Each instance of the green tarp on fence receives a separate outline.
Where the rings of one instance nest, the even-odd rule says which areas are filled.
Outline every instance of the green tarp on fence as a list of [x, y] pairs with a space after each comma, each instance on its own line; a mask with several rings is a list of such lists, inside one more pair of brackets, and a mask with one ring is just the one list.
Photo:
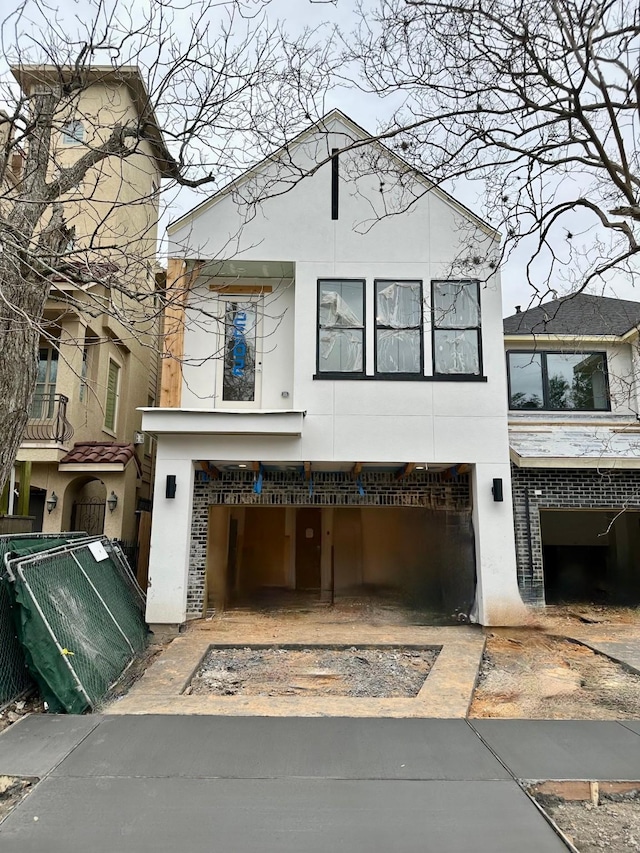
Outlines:
[[146, 643], [146, 629], [141, 610], [142, 594], [133, 594], [131, 576], [107, 539], [76, 543], [35, 554], [33, 545], [22, 547], [23, 555], [10, 561], [15, 599], [18, 606], [18, 637], [24, 649], [29, 668], [38, 683], [43, 697], [52, 712], [80, 713], [96, 705]]
[[15, 604], [11, 585], [5, 575], [5, 555], [13, 550], [36, 546], [46, 548], [61, 544], [65, 544], [75, 538], [86, 538], [87, 534], [83, 532], [56, 534], [54, 538], [48, 534], [8, 534], [0, 537], [0, 706], [6, 705], [34, 685], [17, 632], [15, 621]]

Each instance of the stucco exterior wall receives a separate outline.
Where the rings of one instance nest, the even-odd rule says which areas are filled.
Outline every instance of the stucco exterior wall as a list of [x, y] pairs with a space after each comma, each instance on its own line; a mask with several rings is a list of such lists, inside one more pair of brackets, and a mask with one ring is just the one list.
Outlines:
[[[478, 583], [475, 616], [487, 625], [520, 622], [525, 612], [517, 590], [507, 431], [507, 398], [499, 275], [494, 270], [497, 236], [453, 200], [438, 191], [426, 193], [424, 183], [406, 189], [388, 182], [382, 163], [362, 176], [358, 152], [340, 155], [339, 218], [331, 219], [331, 165], [327, 163], [282, 195], [273, 195], [257, 206], [238, 206], [238, 199], [267, 186], [272, 191], [287, 185], [276, 164], [268, 165], [236, 193], [232, 191], [202, 205], [170, 230], [170, 255], [188, 260], [227, 260], [289, 263], [295, 268], [294, 284], [282, 294], [283, 318], [269, 338], [271, 361], [263, 361], [261, 408], [289, 409], [304, 413], [300, 435], [274, 435], [257, 426], [255, 434], [241, 434], [240, 424], [251, 422], [250, 405], [236, 415], [238, 428], [220, 432], [202, 413], [220, 408], [214, 380], [214, 358], [197, 365], [197, 358], [220, 352], [221, 343], [212, 324], [186, 323], [184, 349], [195, 363], [184, 368], [180, 417], [169, 425], [161, 410], [144, 412], [143, 427], [158, 434], [158, 458], [151, 556], [151, 582], [147, 618], [151, 623], [184, 621], [187, 609], [192, 524], [203, 515], [194, 511], [191, 485], [200, 460], [233, 462], [318, 463], [318, 469], [364, 463], [470, 465]], [[374, 376], [374, 279], [422, 280], [424, 304], [424, 374], [418, 378], [387, 380]], [[431, 342], [431, 281], [439, 279], [477, 279], [480, 283], [482, 356], [481, 377], [433, 377]], [[366, 369], [364, 378], [317, 379], [317, 291], [319, 278], [365, 279]], [[302, 168], [344, 144], [349, 128], [336, 122], [327, 134], [300, 146], [294, 155]], [[192, 305], [215, 313], [215, 301], [203, 273], [192, 292]], [[162, 498], [167, 473], [177, 476], [179, 486], [175, 499]], [[494, 477], [504, 481], [504, 502], [495, 501], [491, 492]], [[238, 284], [249, 284], [251, 280], [239, 277]]]

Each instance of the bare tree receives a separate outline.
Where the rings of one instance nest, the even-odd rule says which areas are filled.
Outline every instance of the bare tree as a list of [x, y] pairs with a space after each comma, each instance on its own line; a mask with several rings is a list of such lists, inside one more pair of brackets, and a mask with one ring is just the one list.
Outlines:
[[528, 282], [533, 288], [532, 305], [559, 287], [568, 292], [603, 286], [615, 275], [632, 276], [640, 271], [640, 168], [638, 146], [640, 131], [640, 10], [637, 3], [618, 0], [460, 0], [451, 3], [426, 0], [380, 0], [373, 11], [370, 3], [360, 3], [358, 29], [343, 41], [353, 80], [353, 66], [359, 69], [358, 84], [363, 91], [387, 98], [394, 106], [393, 117], [380, 128], [379, 137], [438, 185], [454, 185], [457, 179], [478, 179], [486, 217], [505, 234], [504, 253], [526, 248]]
[[[155, 265], [159, 198], [171, 196], [176, 187], [218, 189], [287, 139], [322, 110], [327, 51], [311, 31], [290, 39], [280, 25], [269, 26], [264, 12], [265, 0], [203, 0], [185, 7], [170, 0], [152, 0], [143, 13], [127, 4], [98, 0], [85, 7], [83, 22], [60, 17], [41, 0], [27, 0], [2, 23], [3, 51], [13, 71], [0, 81], [0, 396], [0, 484], [7, 480], [26, 426], [36, 385], [39, 341], [49, 333], [52, 310], [62, 316], [70, 306], [88, 317], [108, 316], [108, 335], [125, 345], [156, 346], [160, 320], [169, 300], [184, 297], [175, 288], [168, 295], [157, 286]], [[106, 92], [108, 103], [95, 101], [96, 85]], [[119, 94], [124, 86], [129, 94], [126, 102]]]

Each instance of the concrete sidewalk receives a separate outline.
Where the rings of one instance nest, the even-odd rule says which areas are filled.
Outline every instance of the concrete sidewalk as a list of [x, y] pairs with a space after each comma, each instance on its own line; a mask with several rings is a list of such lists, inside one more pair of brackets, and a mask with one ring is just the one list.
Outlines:
[[31, 716], [0, 735], [0, 775], [35, 775], [42, 778], [33, 791], [0, 826], [0, 849], [5, 853], [65, 853], [74, 848], [100, 853], [146, 853], [218, 851], [322, 853], [334, 849], [351, 853], [386, 851], [433, 853], [559, 853], [568, 849], [523, 791], [519, 779], [636, 779], [640, 774], [640, 723], [502, 720], [284, 718], [279, 717], [153, 716], [73, 717]]

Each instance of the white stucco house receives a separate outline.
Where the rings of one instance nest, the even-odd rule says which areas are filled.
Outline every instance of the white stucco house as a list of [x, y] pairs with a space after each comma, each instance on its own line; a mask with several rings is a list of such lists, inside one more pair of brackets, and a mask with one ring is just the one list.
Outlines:
[[147, 619], [152, 624], [173, 625], [252, 596], [286, 590], [325, 599], [362, 592], [398, 596], [444, 616], [462, 613], [483, 624], [516, 624], [526, 613], [517, 585], [507, 421], [507, 385], [502, 330], [500, 278], [495, 263], [498, 234], [459, 202], [415, 173], [395, 153], [378, 144], [357, 145], [368, 135], [344, 114], [334, 111], [229, 187], [217, 193], [171, 225], [168, 285], [176, 294], [169, 317], [160, 406], [143, 410], [143, 429], [158, 439]]

